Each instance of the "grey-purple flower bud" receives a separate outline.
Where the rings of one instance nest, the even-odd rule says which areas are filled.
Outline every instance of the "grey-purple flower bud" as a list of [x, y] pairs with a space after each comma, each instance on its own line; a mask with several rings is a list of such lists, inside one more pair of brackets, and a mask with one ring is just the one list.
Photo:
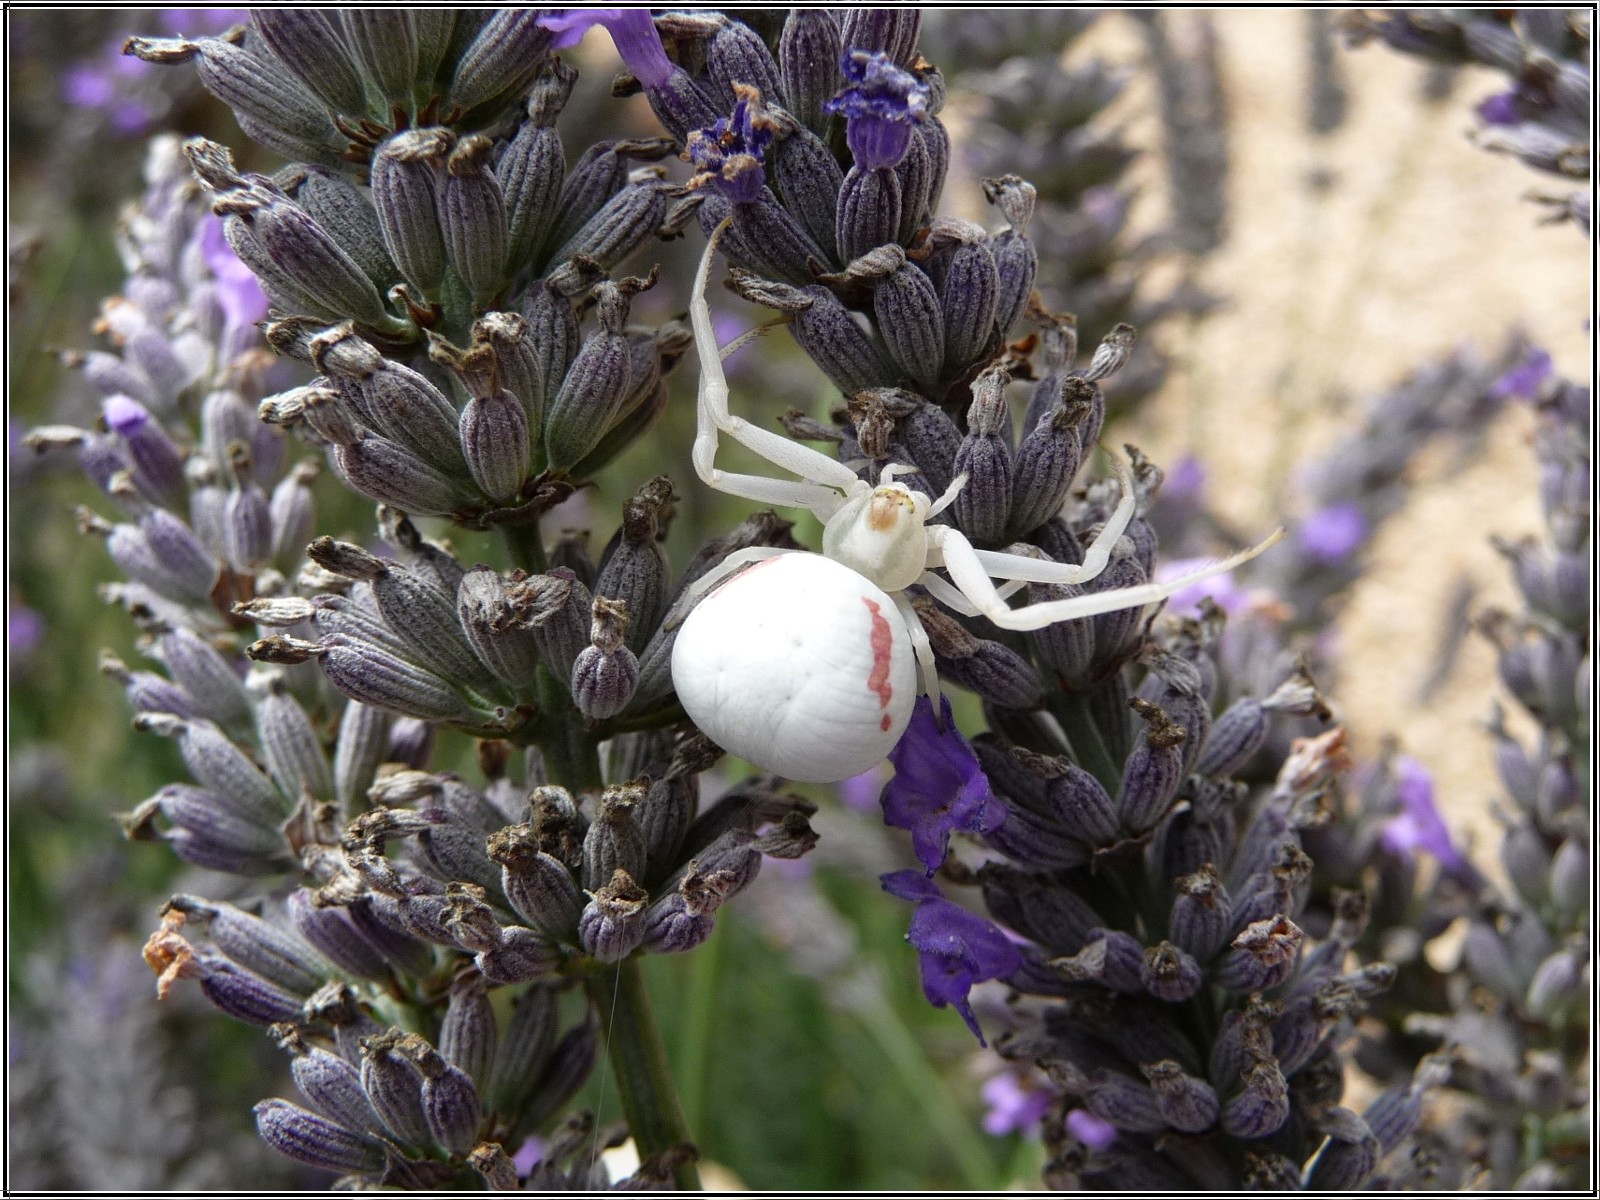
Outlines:
[[381, 1143], [283, 1100], [271, 1099], [258, 1103], [254, 1109], [258, 1132], [266, 1143], [287, 1156], [317, 1168], [344, 1173], [376, 1174], [383, 1169], [386, 1155]]
[[501, 985], [519, 984], [552, 973], [560, 963], [561, 956], [555, 945], [541, 933], [521, 926], [509, 926], [504, 929], [501, 944], [490, 950], [479, 951], [475, 960], [479, 969], [488, 980]]
[[447, 159], [445, 172], [439, 182], [438, 212], [448, 260], [474, 300], [480, 304], [488, 302], [503, 286], [506, 274], [508, 230], [504, 199], [496, 178], [487, 168], [494, 143], [487, 137], [475, 134], [459, 141]]
[[408, 1039], [415, 1036], [391, 1028], [386, 1032], [362, 1039], [360, 1075], [363, 1089], [373, 1109], [396, 1139], [409, 1146], [424, 1147], [431, 1143], [430, 1129], [422, 1107], [422, 1075], [404, 1052]]
[[585, 950], [601, 962], [618, 962], [637, 949], [645, 937], [648, 896], [625, 872], [619, 870], [609, 883], [592, 891], [579, 921], [579, 941]]
[[372, 197], [386, 247], [407, 281], [423, 295], [431, 294], [443, 278], [447, 263], [445, 242], [438, 215], [437, 196], [442, 166], [455, 138], [447, 129], [428, 128], [402, 131], [382, 144], [373, 156], [371, 168]]
[[1222, 986], [1239, 992], [1257, 992], [1275, 987], [1286, 979], [1293, 969], [1304, 934], [1292, 921], [1280, 916], [1252, 922], [1236, 937], [1228, 951], [1222, 955], [1214, 970], [1214, 980]]
[[460, 414], [460, 435], [462, 450], [473, 479], [490, 499], [506, 505], [516, 498], [531, 466], [532, 450], [526, 413], [520, 401], [509, 390], [501, 389], [494, 394], [470, 399]]
[[1146, 990], [1158, 999], [1175, 1003], [1186, 1000], [1198, 992], [1204, 981], [1204, 973], [1194, 958], [1178, 946], [1168, 940], [1145, 950], [1142, 978]]
[[1146, 723], [1144, 735], [1127, 759], [1117, 799], [1117, 808], [1122, 825], [1136, 835], [1155, 826], [1168, 811], [1183, 777], [1183, 744], [1188, 735], [1184, 728], [1174, 723], [1160, 707], [1136, 697], [1130, 704]]
[[1155, 1095], [1157, 1107], [1169, 1125], [1183, 1133], [1196, 1134], [1208, 1129], [1217, 1119], [1220, 1109], [1218, 1097], [1210, 1085], [1204, 1081], [1186, 1073], [1178, 1062], [1169, 1058], [1140, 1066]]

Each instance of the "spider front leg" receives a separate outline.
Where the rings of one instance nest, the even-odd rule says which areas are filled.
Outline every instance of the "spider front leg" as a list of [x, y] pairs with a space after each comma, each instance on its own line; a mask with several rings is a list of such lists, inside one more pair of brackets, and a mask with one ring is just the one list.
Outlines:
[[955, 587], [984, 616], [1001, 628], [1021, 631], [1036, 630], [1057, 622], [1143, 606], [1168, 598], [1194, 582], [1230, 571], [1262, 553], [1285, 535], [1281, 528], [1253, 547], [1212, 564], [1164, 582], [1152, 582], [1115, 590], [1055, 600], [1013, 609], [1009, 607], [991, 579], [991, 574], [1003, 579], [1055, 582], [1034, 572], [1034, 568], [1051, 565], [1024, 556], [976, 551], [960, 532], [943, 526], [928, 526], [929, 542], [936, 547]]
[[936, 720], [940, 717], [940, 686], [935, 657], [929, 638], [911, 602], [904, 592], [895, 592], [892, 597], [909, 633], [914, 654], [918, 663], [924, 691], [931, 701]]
[[[697, 432], [691, 456], [699, 478], [711, 488], [758, 502], [808, 509], [825, 523], [843, 504], [841, 492], [859, 489], [861, 482], [851, 469], [825, 455], [731, 414], [728, 405], [728, 389], [705, 295], [715, 251], [728, 222], [724, 221], [710, 236], [699, 267], [690, 304], [690, 314], [700, 368], [697, 404]], [[728, 435], [771, 464], [802, 477], [795, 481], [722, 471], [714, 463], [720, 433]]]

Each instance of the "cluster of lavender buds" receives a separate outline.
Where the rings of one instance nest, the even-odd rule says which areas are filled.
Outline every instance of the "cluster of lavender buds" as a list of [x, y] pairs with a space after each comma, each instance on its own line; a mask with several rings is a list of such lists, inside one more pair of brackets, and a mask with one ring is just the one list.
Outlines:
[[[1240, 699], [1213, 718], [1220, 613], [1212, 608], [1205, 620], [1180, 622], [1157, 640], [1125, 620], [1112, 668], [1074, 690], [1058, 667], [1039, 711], [986, 705], [992, 729], [966, 750], [928, 724], [921, 732], [963, 782], [951, 804], [948, 780], [898, 776], [886, 789], [885, 807], [905, 811], [925, 846], [958, 829], [978, 834], [1002, 859], [943, 868], [951, 882], [977, 885], [992, 916], [1027, 941], [1019, 948], [977, 916], [933, 896], [933, 883], [909, 873], [885, 880], [893, 892], [918, 901], [918, 916], [962, 949], [957, 958], [913, 924], [931, 997], [938, 981], [1000, 979], [1013, 991], [998, 1048], [1009, 1060], [1044, 1072], [1058, 1097], [1043, 1121], [1052, 1185], [1125, 1188], [1352, 1187], [1406, 1176], [1404, 1144], [1420, 1118], [1419, 1090], [1439, 1080], [1435, 1064], [1357, 1113], [1341, 1106], [1345, 1049], [1369, 1000], [1389, 986], [1393, 967], [1346, 963], [1368, 920], [1368, 897], [1354, 889], [1337, 896], [1333, 918], [1314, 941], [1302, 924], [1314, 866], [1303, 836], [1326, 819], [1345, 768], [1342, 729], [1297, 742], [1268, 785], [1253, 789], [1235, 776], [1265, 743], [1274, 715], [1322, 712], [1322, 701], [1304, 675], [1292, 675], [1267, 697]], [[1129, 678], [1134, 661], [1147, 668], [1136, 689]], [[943, 855], [923, 855], [930, 872]]]
[[1490, 1186], [1536, 1189], [1582, 1188], [1590, 1183], [1592, 932], [1589, 919], [1593, 875], [1589, 698], [1592, 694], [1590, 576], [1592, 467], [1587, 442], [1592, 417], [1590, 389], [1553, 376], [1547, 356], [1535, 350], [1507, 382], [1534, 409], [1545, 537], [1495, 542], [1510, 563], [1526, 609], [1517, 615], [1493, 609], [1480, 617], [1478, 626], [1498, 646], [1500, 680], [1538, 733], [1531, 745], [1507, 730], [1498, 707], [1489, 725], [1503, 794], [1501, 862], [1510, 890], [1486, 894], [1471, 910], [1461, 969], [1449, 982], [1449, 1004], [1418, 1012], [1407, 1020], [1407, 1033], [1443, 1038], [1455, 1057], [1454, 1086], [1464, 1093], [1465, 1112], [1439, 1135], [1447, 1153], [1460, 1159], [1467, 1183], [1475, 1174]]
[[1515, 157], [1525, 165], [1563, 181], [1580, 181], [1578, 186], [1533, 197], [1548, 206], [1552, 221], [1570, 220], [1587, 234], [1591, 224], [1590, 150], [1592, 14], [1580, 9], [1545, 8], [1489, 10], [1426, 9], [1344, 14], [1345, 31], [1353, 45], [1377, 39], [1403, 52], [1452, 66], [1480, 64], [1502, 71], [1511, 78], [1512, 88], [1484, 99], [1476, 109], [1481, 124], [1475, 138], [1483, 148]]
[[[963, 148], [965, 159], [980, 176], [1012, 170], [1026, 177], [1038, 192], [1030, 235], [1039, 249], [1038, 287], [1048, 306], [1071, 309], [1081, 339], [1094, 344], [1121, 323], [1149, 332], [1168, 314], [1202, 312], [1209, 301], [1192, 287], [1157, 298], [1138, 294], [1137, 272], [1161, 238], [1130, 245], [1125, 232], [1133, 194], [1121, 179], [1136, 155], [1103, 115], [1122, 93], [1127, 78], [1096, 58], [1073, 66], [1063, 55], [1100, 17], [1090, 10], [1040, 10], [1025, 13], [943, 12], [931, 23], [930, 39], [963, 68], [950, 80], [954, 88], [974, 94], [982, 104]], [[1114, 412], [1125, 412], [1158, 389], [1166, 373], [1166, 360], [1148, 337], [1137, 344], [1110, 397]]]
[[494, 123], [526, 95], [552, 44], [553, 34], [540, 23], [541, 10], [453, 10], [355, 9], [336, 12], [283, 7], [250, 11], [250, 21], [215, 37], [134, 37], [124, 51], [154, 64], [193, 62], [206, 89], [229, 106], [243, 131], [254, 141], [290, 159], [334, 167], [372, 163], [383, 140], [408, 129], [444, 125], [468, 132]]
[[[769, 511], [704, 544], [675, 575], [663, 547], [679, 497], [665, 474], [635, 487], [600, 555], [575, 533], [548, 544], [539, 521], [645, 436], [669, 404], [668, 374], [694, 341], [680, 321], [640, 329], [631, 314], [660, 271], [621, 272], [649, 242], [720, 229], [735, 293], [774, 311], [843, 399], [825, 420], [790, 411], [790, 436], [831, 445], [850, 471], [951, 499], [937, 517], [981, 549], [1104, 569], [1083, 584], [1010, 584], [1029, 604], [1118, 591], [1156, 580], [1162, 536], [1197, 554], [1214, 549], [1216, 526], [1189, 512], [1157, 536], [1162, 470], [1130, 445], [1127, 482], [1077, 482], [1100, 443], [1112, 380], [1128, 400], [1156, 387], [1164, 362], [1135, 356], [1131, 314], [1197, 309], [1178, 298], [1139, 308], [1121, 250], [1129, 150], [1090, 122], [1121, 86], [1104, 67], [1063, 71], [1056, 54], [1089, 16], [953, 17], [944, 33], [994, 68], [966, 82], [990, 100], [987, 146], [1046, 182], [998, 173], [981, 184], [1004, 229], [938, 215], [951, 155], [941, 72], [919, 54], [919, 10], [279, 10], [212, 38], [132, 38], [127, 51], [153, 63], [190, 63], [255, 141], [293, 161], [271, 174], [245, 170], [215, 141], [156, 142], [145, 202], [123, 222], [126, 291], [103, 308], [114, 351], [69, 355], [104, 398], [99, 423], [37, 429], [36, 447], [71, 451], [121, 515], [80, 514], [127, 578], [104, 593], [131, 614], [160, 673], [105, 657], [144, 730], [173, 740], [190, 775], [134, 806], [123, 827], [197, 868], [168, 901], [143, 952], [164, 997], [183, 982], [284, 1050], [296, 1094], [254, 1108], [264, 1143], [352, 1189], [697, 1189], [696, 1158], [643, 981], [642, 956], [694, 951], [768, 858], [798, 860], [814, 847], [813, 805], [763, 773], [714, 793], [700, 778], [722, 755], [673, 694], [672, 652], [708, 575], [741, 550], [801, 548]], [[881, 877], [906, 902], [925, 995], [1042, 1083], [1048, 1184], [1097, 1188], [1400, 1187], [1426, 1180], [1421, 1096], [1448, 1078], [1488, 1099], [1470, 1118], [1498, 1179], [1550, 1183], [1570, 1163], [1587, 978], [1581, 686], [1587, 683], [1588, 393], [1459, 358], [1411, 380], [1308, 480], [1314, 511], [1266, 575], [1306, 626], [1324, 615], [1423, 439], [1478, 422], [1501, 394], [1538, 388], [1553, 550], [1508, 545], [1531, 615], [1492, 619], [1507, 684], [1545, 731], [1536, 751], [1501, 738], [1515, 896], [1491, 901], [1404, 759], [1368, 771], [1352, 808], [1344, 735], [1278, 629], [1237, 658], [1217, 603], [1165, 624], [1132, 607], [1019, 633], [938, 607], [935, 584], [906, 588], [945, 686], [975, 693], [989, 729], [968, 742], [947, 698], [919, 698], [880, 804], [921, 865]], [[665, 133], [568, 146], [557, 129], [577, 74], [557, 53], [604, 24], [627, 68], [613, 93], [643, 95]], [[1468, 972], [1499, 998], [1491, 1014], [1423, 973], [1422, 942], [1465, 913]], [[377, 510], [373, 529], [330, 537], [314, 521], [315, 460], [289, 465], [298, 444]], [[1363, 1046], [1387, 1089], [1359, 1112], [1340, 1104], [1358, 1022], [1371, 1007], [1394, 1036]], [[604, 1056], [624, 1122], [572, 1107]], [[1413, 968], [1413, 1020], [1384, 1002], [1399, 961]], [[1044, 242], [1070, 316], [1043, 303], [1037, 228]], [[597, 1155], [631, 1138], [641, 1165], [618, 1180]], [[1134, 515], [1113, 546], [1094, 546], [1127, 488]], [[1468, 20], [1549, 42], [1550, 21]], [[1442, 863], [1430, 892], [1417, 887], [1416, 849]], [[1570, 97], [1528, 59], [1558, 116]], [[1511, 1038], [1515, 1070], [1486, 1054]]]

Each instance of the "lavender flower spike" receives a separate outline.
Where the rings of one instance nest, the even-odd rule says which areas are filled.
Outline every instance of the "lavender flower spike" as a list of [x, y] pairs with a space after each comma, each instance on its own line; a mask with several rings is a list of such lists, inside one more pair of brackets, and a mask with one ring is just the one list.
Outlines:
[[1021, 969], [1023, 962], [1020, 950], [998, 926], [944, 898], [935, 883], [909, 869], [879, 877], [885, 892], [916, 903], [906, 938], [918, 951], [924, 995], [934, 1007], [953, 1006], [982, 1045], [987, 1045], [967, 996], [975, 983], [1006, 977]]
[[850, 51], [843, 56], [840, 66], [847, 86], [824, 106], [824, 111], [847, 118], [846, 138], [856, 164], [862, 171], [896, 167], [908, 152], [913, 124], [920, 124], [928, 115], [929, 89], [882, 52]]
[[897, 772], [885, 786], [880, 799], [886, 825], [911, 831], [914, 851], [931, 878], [947, 856], [950, 834], [958, 830], [983, 835], [997, 830], [1005, 821], [1008, 809], [994, 795], [969, 741], [955, 728], [948, 698], [941, 697], [941, 721], [935, 721], [929, 697], [919, 696], [908, 728], [888, 758]]

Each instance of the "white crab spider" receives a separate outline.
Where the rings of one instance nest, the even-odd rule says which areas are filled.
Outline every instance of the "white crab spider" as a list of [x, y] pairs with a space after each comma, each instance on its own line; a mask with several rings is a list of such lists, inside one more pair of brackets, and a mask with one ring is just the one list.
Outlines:
[[[810, 510], [824, 525], [822, 554], [757, 547], [735, 552], [694, 584], [685, 600], [701, 597], [678, 632], [671, 661], [675, 690], [686, 712], [707, 736], [724, 749], [790, 780], [833, 783], [860, 773], [885, 759], [911, 720], [919, 665], [923, 690], [937, 701], [939, 683], [932, 648], [905, 590], [915, 584], [962, 615], [983, 615], [1003, 629], [1035, 630], [1056, 622], [1146, 605], [1168, 597], [1196, 580], [1233, 569], [1277, 541], [1281, 529], [1253, 548], [1172, 580], [1011, 608], [1005, 600], [1025, 583], [1082, 583], [1099, 575], [1135, 512], [1132, 477], [1119, 464], [1122, 498], [1078, 566], [974, 548], [960, 531], [927, 521], [951, 503], [966, 481], [959, 476], [937, 501], [894, 480], [913, 468], [888, 463], [877, 487], [859, 478], [851, 467], [729, 413], [728, 392], [704, 291], [725, 221], [710, 237], [697, 274], [690, 311], [700, 368], [693, 464], [701, 480], [714, 489], [758, 502]], [[723, 471], [714, 464], [719, 434], [725, 434], [775, 466], [800, 477], [792, 481]]]

